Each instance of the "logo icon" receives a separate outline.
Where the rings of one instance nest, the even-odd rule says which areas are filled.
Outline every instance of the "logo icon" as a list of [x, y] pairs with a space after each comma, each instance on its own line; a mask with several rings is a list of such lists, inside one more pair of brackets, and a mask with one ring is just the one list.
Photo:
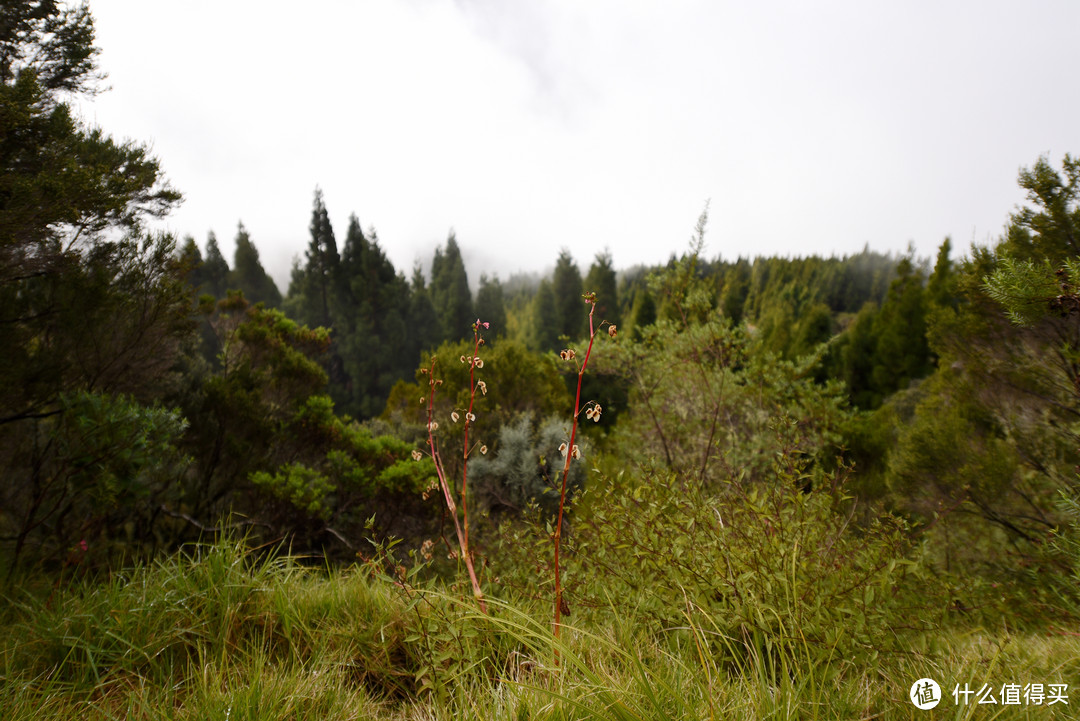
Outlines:
[[923, 678], [916, 681], [912, 686], [909, 693], [909, 697], [914, 705], [921, 710], [927, 710], [935, 708], [941, 702], [941, 689], [938, 683], [932, 679], [928, 678]]

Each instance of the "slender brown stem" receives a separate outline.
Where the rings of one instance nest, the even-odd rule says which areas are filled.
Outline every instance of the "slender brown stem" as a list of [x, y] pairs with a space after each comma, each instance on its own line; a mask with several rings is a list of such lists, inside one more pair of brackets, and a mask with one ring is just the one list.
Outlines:
[[463, 462], [461, 496], [461, 501], [464, 523], [464, 542], [465, 550], [468, 551], [469, 533], [469, 527], [467, 507], [467, 468], [469, 452], [469, 434], [476, 389], [475, 377], [476, 361], [481, 341], [479, 333], [479, 319], [474, 329], [474, 352], [470, 362], [470, 372], [469, 376], [470, 392], [469, 407], [465, 417], [463, 452]]
[[429, 382], [428, 419], [428, 441], [440, 486], [443, 492], [447, 507], [453, 520], [458, 540], [461, 560], [465, 563], [475, 597], [482, 612], [486, 614], [487, 610], [482, 591], [468, 549], [467, 539], [458, 516], [457, 509], [452, 488], [449, 484], [433, 433], [434, 429], [433, 409], [435, 397], [435, 388], [437, 384], [434, 374], [436, 358], [432, 358], [431, 364], [428, 370]]
[[[583, 377], [590, 357], [596, 333], [594, 325], [595, 299], [589, 301], [590, 305], [589, 321], [590, 331], [589, 344], [583, 361], [578, 373], [578, 377], [571, 434], [569, 443], [566, 450], [557, 520], [553, 536], [554, 548], [554, 571], [555, 589], [553, 634], [557, 639], [560, 633], [563, 602], [563, 589], [561, 583], [560, 551], [561, 547], [561, 534], [570, 465], [574, 455], [573, 451], [580, 411], [581, 391]], [[556, 649], [555, 660], [558, 664], [558, 654]]]

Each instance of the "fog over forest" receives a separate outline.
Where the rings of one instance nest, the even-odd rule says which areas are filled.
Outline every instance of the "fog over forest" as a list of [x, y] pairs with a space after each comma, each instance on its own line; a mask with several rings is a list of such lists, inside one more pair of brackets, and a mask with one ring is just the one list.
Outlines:
[[[932, 244], [893, 245], [889, 238], [940, 222], [940, 185], [907, 194], [886, 182], [874, 189], [905, 206], [865, 205], [861, 194], [804, 216], [831, 180], [805, 175], [807, 156], [756, 155], [765, 169], [742, 190], [766, 198], [749, 233], [726, 192], [697, 196], [719, 176], [659, 187], [669, 168], [647, 153], [610, 171], [642, 179], [635, 193], [548, 213], [525, 212], [509, 198], [558, 207], [510, 174], [499, 194], [467, 172], [444, 199], [386, 182], [424, 222], [400, 225], [400, 209], [333, 173], [296, 172], [295, 182], [259, 196], [221, 194], [228, 221], [199, 198], [236, 178], [236, 157], [207, 148], [173, 166], [176, 116], [126, 139], [162, 105], [96, 105], [111, 51], [149, 40], [118, 37], [165, 9], [119, 23], [113, 3], [83, 5], [27, 0], [0, 5], [0, 536], [0, 719], [492, 719], [917, 718], [937, 705], [964, 719], [993, 704], [995, 719], [1071, 718], [1080, 660], [1080, 157], [1044, 145], [1078, 138], [996, 120], [970, 134], [992, 160], [978, 166], [979, 183], [1011, 185], [995, 210], [1004, 227], [976, 240], [939, 231]], [[379, 4], [371, 17], [435, 43], [479, 37], [457, 50], [488, 73], [508, 72], [504, 55], [526, 63], [532, 92], [564, 102], [560, 122], [589, 120], [605, 51], [655, 81], [651, 55], [696, 17], [745, 22], [751, 40], [764, 30], [756, 11], [576, 9], [554, 3], [537, 10], [472, 2]], [[988, 5], [972, 22], [995, 38], [1013, 21], [1017, 51], [1043, 47], [1051, 60], [1069, 12], [1041, 2], [1025, 10]], [[851, 17], [841, 3], [830, 11], [860, 27], [946, 41], [959, 16], [950, 5], [930, 30], [914, 22], [929, 10]], [[792, 37], [868, 45], [793, 9], [774, 23]], [[170, 16], [179, 31], [197, 18], [209, 39], [226, 37], [239, 16], [194, 5]], [[222, 112], [191, 138], [263, 142]], [[875, 241], [823, 246], [813, 229], [832, 216], [837, 235], [872, 225]], [[562, 158], [568, 196], [594, 181], [588, 154]], [[242, 16], [260, 33], [284, 27], [270, 7]], [[672, 62], [713, 60], [691, 35]], [[979, 228], [985, 216], [964, 201], [987, 186], [972, 183], [955, 204]], [[853, 112], [841, 94], [815, 100], [809, 111]], [[329, 6], [287, 15], [302, 36]], [[434, 100], [474, 85], [418, 86], [415, 94]], [[351, 211], [345, 198], [373, 199], [374, 226]], [[476, 226], [472, 192], [487, 197], [493, 224]], [[1015, 78], [996, 64], [980, 68], [998, 89]], [[790, 61], [757, 50], [766, 77]], [[904, 162], [884, 154], [879, 174], [904, 176]], [[223, 49], [213, 44], [190, 64], [193, 77]], [[645, 103], [639, 137], [666, 113]], [[344, 150], [324, 162], [364, 175]], [[658, 147], [677, 156], [683, 149], [657, 125]], [[1035, 113], [1040, 104], [1019, 99], [1000, 114]], [[795, 238], [799, 246], [770, 246], [757, 231]], [[931, 141], [925, 150], [947, 165], [958, 157]], [[827, 47], [804, 70], [836, 67]], [[724, 165], [706, 143], [696, 166]], [[590, 61], [575, 74], [565, 65], [577, 52]], [[293, 260], [284, 276], [274, 266], [287, 247]], [[854, 75], [884, 66], [878, 51]], [[1008, 145], [982, 142], [1008, 130]], [[240, 72], [238, 54], [219, 65]], [[452, 145], [452, 132], [424, 142]]]

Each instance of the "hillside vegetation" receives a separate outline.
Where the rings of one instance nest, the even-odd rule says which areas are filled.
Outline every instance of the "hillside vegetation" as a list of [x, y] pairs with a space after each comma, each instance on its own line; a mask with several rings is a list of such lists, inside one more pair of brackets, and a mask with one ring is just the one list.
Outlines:
[[947, 238], [933, 261], [865, 252], [844, 258], [706, 258], [707, 207], [684, 250], [662, 267], [617, 270], [612, 253], [599, 254], [584, 273], [566, 247], [548, 277], [481, 278], [473, 295], [456, 236], [434, 249], [430, 277], [393, 268], [375, 233], [352, 218], [340, 250], [320, 191], [315, 190], [308, 247], [283, 294], [262, 267], [255, 241], [240, 224], [231, 266], [211, 233], [204, 246], [146, 230], [181, 199], [143, 145], [116, 141], [75, 121], [65, 101], [96, 88], [92, 20], [87, 9], [15, 3], [0, 24], [0, 400], [0, 716], [5, 719], [922, 718], [909, 693], [920, 678], [940, 683], [940, 714], [955, 718], [1071, 718], [1080, 673], [1080, 160], [1039, 158], [1018, 174], [1027, 197], [996, 242], [956, 258]]

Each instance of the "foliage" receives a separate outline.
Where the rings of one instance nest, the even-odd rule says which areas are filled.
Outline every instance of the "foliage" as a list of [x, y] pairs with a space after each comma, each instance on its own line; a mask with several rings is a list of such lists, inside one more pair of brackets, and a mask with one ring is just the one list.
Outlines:
[[272, 308], [280, 307], [282, 302], [281, 294], [273, 280], [267, 273], [261, 263], [258, 252], [243, 224], [239, 222], [235, 239], [235, 250], [233, 266], [227, 278], [228, 289], [240, 291], [253, 304], [263, 303]]
[[638, 626], [653, 633], [684, 625], [687, 605], [720, 635], [712, 643], [714, 653], [723, 654], [771, 653], [808, 644], [818, 653], [846, 659], [870, 658], [888, 648], [911, 648], [915, 638], [894, 639], [889, 625], [912, 600], [905, 597], [906, 574], [914, 568], [902, 523], [886, 515], [860, 530], [851, 526], [850, 500], [843, 494], [843, 475], [831, 477], [832, 487], [806, 494], [799, 490], [806, 471], [797, 464], [775, 468], [772, 483], [747, 485], [733, 478], [725, 493], [711, 493], [666, 471], [646, 469], [639, 481], [628, 477], [606, 480], [600, 497], [590, 500], [591, 513], [578, 519], [572, 534], [574, 570], [568, 585], [582, 607], [614, 605], [617, 614], [638, 619]]
[[[554, 268], [551, 286], [556, 334], [560, 339], [564, 337], [570, 340], [577, 339], [587, 332], [580, 309], [580, 301], [583, 291], [583, 283], [580, 271], [569, 250], [564, 247], [560, 252]], [[542, 348], [542, 350], [557, 350], [557, 347]], [[566, 345], [560, 341], [559, 347]]]
[[613, 263], [613, 258], [609, 249], [597, 254], [583, 282], [583, 287], [596, 294], [597, 302], [597, 317], [619, 327], [622, 321], [618, 291], [617, 275]]
[[[476, 461], [472, 468], [473, 485], [478, 500], [491, 511], [523, 515], [534, 503], [545, 517], [552, 517], [558, 508], [560, 478], [558, 460], [562, 457], [559, 448], [568, 436], [566, 422], [553, 415], [539, 423], [530, 414], [524, 413], [514, 422], [503, 425], [489, 455]], [[568, 481], [570, 492], [573, 496], [584, 487], [586, 472], [583, 464], [572, 464]], [[589, 457], [589, 450], [586, 446], [582, 452], [586, 462]]]
[[[331, 556], [343, 546], [351, 557], [364, 533], [413, 535], [420, 532], [431, 514], [416, 499], [433, 470], [429, 464], [417, 466], [408, 460], [412, 444], [389, 437], [376, 436], [350, 419], [335, 414], [333, 401], [324, 394], [327, 378], [316, 359], [330, 344], [326, 329], [309, 329], [286, 318], [280, 311], [247, 305], [242, 296], [232, 292], [210, 318], [222, 348], [219, 370], [207, 373], [187, 400], [186, 413], [194, 420], [185, 442], [196, 461], [171, 511], [206, 526], [218, 515], [233, 510], [274, 534], [287, 534], [296, 547], [319, 549]], [[377, 513], [380, 523], [365, 533], [366, 520]]]
[[455, 234], [451, 231], [444, 248], [436, 248], [431, 267], [431, 298], [440, 322], [441, 336], [438, 340], [453, 341], [465, 338], [467, 329], [475, 317], [468, 279], [461, 253]]
[[[459, 409], [451, 411], [450, 418], [455, 425], [462, 420], [461, 484], [459, 492], [444, 462], [440, 446], [442, 434], [436, 435], [439, 425], [435, 418], [434, 407], [438, 388], [444, 381], [436, 376], [437, 357], [432, 357], [428, 366], [419, 371], [428, 378], [428, 393], [424, 404], [427, 409], [427, 448], [438, 478], [438, 485], [443, 494], [447, 511], [451, 517], [458, 538], [459, 558], [466, 566], [474, 596], [481, 610], [486, 613], [486, 606], [475, 568], [469, 541], [470, 524], [468, 482], [468, 458], [478, 451], [481, 456], [487, 453], [487, 447], [475, 434], [471, 444], [469, 432], [476, 419], [476, 400], [478, 391], [486, 395], [485, 381], [479, 379], [477, 371], [483, 368], [484, 361], [480, 354], [481, 347], [485, 344], [483, 332], [489, 329], [489, 323], [477, 319], [472, 326], [474, 336], [472, 346], [467, 355], [460, 356], [460, 362], [468, 367], [467, 400]], [[442, 448], [447, 449], [450, 457], [455, 457], [450, 444], [442, 444]], [[421, 460], [422, 452], [413, 450], [414, 459]]]
[[22, 449], [13, 454], [11, 471], [2, 491], [0, 535], [12, 545], [7, 579], [11, 578], [26, 550], [31, 549], [33, 560], [54, 566], [80, 543], [84, 553], [89, 549], [89, 562], [109, 562], [111, 554], [122, 555], [140, 550], [133, 543], [144, 538], [162, 493], [172, 484], [186, 460], [176, 451], [186, 424], [176, 411], [141, 405], [131, 397], [82, 391], [61, 397], [56, 415], [34, 423]]
[[477, 293], [475, 315], [489, 323], [492, 329], [491, 338], [507, 335], [507, 315], [505, 309], [503, 287], [498, 278], [490, 278], [485, 274], [481, 274], [479, 289]]
[[613, 433], [616, 447], [645, 459], [654, 459], [672, 472], [715, 487], [734, 467], [749, 479], [763, 478], [780, 447], [801, 456], [826, 461], [836, 452], [847, 416], [842, 388], [833, 381], [820, 386], [814, 379], [815, 357], [810, 357], [795, 363], [764, 353], [751, 353], [752, 342], [741, 328], [731, 328], [724, 320], [713, 317], [681, 328], [673, 321], [660, 321], [649, 328], [640, 342], [629, 342], [602, 350], [596, 359], [599, 371], [621, 375], [631, 383], [628, 416]]
[[[570, 404], [569, 395], [554, 358], [530, 351], [520, 342], [507, 339], [486, 348], [484, 355], [484, 390], [477, 399], [479, 406], [475, 428], [483, 438], [494, 439], [502, 426], [512, 423], [523, 414], [544, 417], [563, 411]], [[454, 409], [460, 409], [467, 405], [469, 396], [468, 365], [457, 362], [460, 357], [473, 354], [470, 343], [444, 343], [430, 354], [440, 360], [438, 375], [443, 382], [436, 403], [435, 418], [443, 423]], [[427, 409], [417, 401], [425, 395], [427, 379], [418, 371], [416, 383], [400, 383], [392, 390], [383, 414], [384, 418], [396, 417], [406, 422], [426, 423]]]

